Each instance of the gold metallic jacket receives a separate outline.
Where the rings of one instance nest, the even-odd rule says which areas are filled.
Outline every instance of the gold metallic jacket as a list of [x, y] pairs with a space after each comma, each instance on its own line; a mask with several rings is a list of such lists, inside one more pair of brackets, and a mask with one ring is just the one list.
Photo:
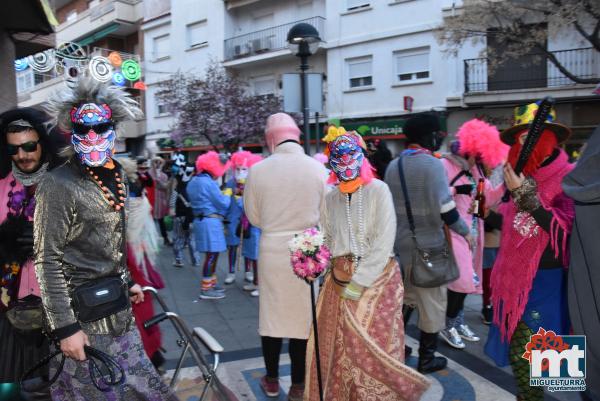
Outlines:
[[[47, 328], [50, 332], [78, 323], [71, 305], [71, 293], [75, 287], [102, 277], [121, 275], [126, 282], [131, 281], [126, 264], [125, 229], [124, 213], [115, 211], [109, 204], [102, 191], [84, 172], [83, 168], [75, 158], [47, 173], [36, 190], [36, 208], [34, 218], [34, 257], [36, 273], [39, 281], [45, 314]], [[101, 320], [89, 323], [79, 323], [87, 334], [104, 334], [121, 335], [128, 329], [132, 321], [131, 308]]]

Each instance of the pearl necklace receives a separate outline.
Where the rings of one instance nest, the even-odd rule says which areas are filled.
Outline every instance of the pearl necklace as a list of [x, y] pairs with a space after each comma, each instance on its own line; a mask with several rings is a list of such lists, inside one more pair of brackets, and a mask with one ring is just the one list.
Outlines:
[[363, 186], [361, 185], [357, 191], [358, 197], [358, 223], [359, 239], [357, 240], [354, 232], [351, 211], [350, 194], [346, 194], [346, 214], [350, 238], [350, 248], [355, 266], [354, 274], [358, 270], [359, 264], [361, 259], [364, 255], [365, 231], [363, 201]]
[[86, 166], [86, 170], [89, 174], [92, 180], [103, 192], [105, 197], [108, 202], [116, 211], [120, 211], [125, 205], [125, 187], [120, 177], [119, 172], [115, 172], [115, 180], [117, 184], [118, 202], [115, 195], [111, 192], [107, 186], [103, 185], [103, 182], [99, 178], [90, 168]]

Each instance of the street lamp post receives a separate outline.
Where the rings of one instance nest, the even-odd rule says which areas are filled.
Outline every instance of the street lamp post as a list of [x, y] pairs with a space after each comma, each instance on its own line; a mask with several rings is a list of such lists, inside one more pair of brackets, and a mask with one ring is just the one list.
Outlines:
[[306, 78], [306, 72], [309, 68], [308, 61], [308, 57], [315, 53], [318, 48], [321, 41], [318, 31], [312, 25], [305, 23], [298, 23], [289, 30], [287, 37], [288, 46], [295, 55], [300, 58], [301, 98], [301, 103], [303, 114], [304, 148], [307, 155], [309, 154], [310, 148], [309, 110], [308, 99], [308, 93]]

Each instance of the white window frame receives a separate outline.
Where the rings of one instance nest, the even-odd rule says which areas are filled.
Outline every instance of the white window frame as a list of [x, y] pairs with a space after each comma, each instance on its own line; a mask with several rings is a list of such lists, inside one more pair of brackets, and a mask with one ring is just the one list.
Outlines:
[[[168, 53], [164, 55], [157, 54], [157, 45], [156, 45], [158, 40], [166, 40], [168, 44], [170, 39], [170, 34], [164, 34], [154, 37], [153, 36], [152, 47], [152, 58], [153, 62], [155, 62], [163, 60], [170, 58], [170, 56]], [[167, 46], [168, 50], [169, 46]]]
[[[156, 99], [155, 109], [156, 113], [156, 117], [161, 117], [170, 115], [171, 113], [166, 109], [167, 105], [157, 100]], [[161, 111], [161, 107], [162, 109], [164, 106], [164, 110]]]
[[[203, 19], [186, 25], [186, 39], [187, 49], [193, 49], [205, 46], [208, 44], [208, 23], [207, 19]], [[196, 26], [199, 27], [203, 26], [205, 29], [205, 37], [201, 39], [205, 39], [207, 40], [202, 40], [196, 43], [192, 43], [191, 29]]]
[[72, 22], [77, 20], [78, 14], [77, 10], [74, 9], [70, 11], [65, 15], [65, 22]]
[[35, 84], [34, 71], [30, 68], [24, 69], [26, 70], [16, 72], [16, 85], [17, 93], [23, 93], [29, 91], [34, 88]]
[[[393, 52], [393, 60], [394, 64], [393, 68], [394, 72], [394, 82], [397, 84], [402, 84], [427, 81], [431, 81], [431, 50], [429, 46], [399, 50]], [[399, 58], [411, 56], [422, 55], [427, 54], [427, 65], [426, 69], [418, 69], [414, 71], [400, 71], [399, 66], [400, 65]], [[400, 74], [405, 75], [411, 74], [410, 79], [401, 79]], [[425, 74], [426, 72], [428, 76], [417, 76]]]
[[[251, 79], [252, 89], [253, 92], [255, 96], [269, 95], [274, 94], [277, 92], [277, 81], [274, 75], [264, 75], [262, 76], [258, 76]], [[259, 83], [263, 83], [266, 82], [272, 82], [273, 84], [273, 91], [269, 92], [261, 93], [257, 93], [256, 88], [256, 84]]]
[[[347, 59], [345, 60], [346, 68], [346, 87], [348, 90], [352, 90], [365, 88], [369, 88], [373, 87], [373, 59], [372, 55], [371, 55]], [[368, 61], [370, 62], [370, 75], [358, 76], [355, 77], [351, 76], [351, 66], [357, 64], [364, 63]], [[370, 78], [370, 84], [361, 84], [356, 86], [352, 86], [351, 80], [356, 79], [366, 80]]]
[[371, 1], [369, 0], [345, 0], [345, 7], [346, 11], [352, 11], [370, 7], [371, 5]]

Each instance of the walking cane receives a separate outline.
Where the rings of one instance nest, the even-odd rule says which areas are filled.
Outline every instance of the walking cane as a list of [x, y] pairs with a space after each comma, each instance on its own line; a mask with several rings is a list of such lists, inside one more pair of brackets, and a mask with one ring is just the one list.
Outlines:
[[317, 369], [317, 373], [319, 392], [319, 397], [320, 401], [323, 401], [323, 387], [321, 370], [320, 357], [317, 322], [316, 305], [314, 291], [314, 280], [310, 282], [311, 301], [313, 321], [314, 339], [316, 358]]

